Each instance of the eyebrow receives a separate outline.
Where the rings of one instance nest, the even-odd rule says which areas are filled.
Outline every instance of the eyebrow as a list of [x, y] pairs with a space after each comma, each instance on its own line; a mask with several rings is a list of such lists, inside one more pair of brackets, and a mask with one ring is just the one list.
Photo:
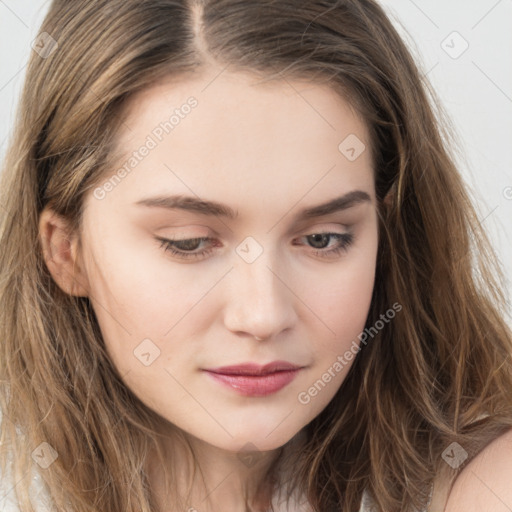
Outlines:
[[[189, 196], [179, 195], [174, 195], [170, 196], [158, 196], [142, 199], [136, 202], [135, 205], [155, 208], [176, 209], [198, 213], [203, 215], [218, 216], [224, 217], [230, 219], [234, 219], [238, 216], [238, 212], [226, 205], [213, 201], [204, 200]], [[296, 214], [296, 218], [300, 220], [305, 219], [309, 219], [323, 216], [347, 209], [360, 203], [367, 202], [371, 202], [371, 198], [367, 192], [360, 190], [354, 190], [341, 196], [330, 200], [324, 203], [303, 209]]]

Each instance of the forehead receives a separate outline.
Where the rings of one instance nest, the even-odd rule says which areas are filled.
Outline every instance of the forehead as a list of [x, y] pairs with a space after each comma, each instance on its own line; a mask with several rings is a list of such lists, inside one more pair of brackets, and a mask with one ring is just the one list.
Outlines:
[[[118, 149], [131, 148], [149, 135], [171, 146], [179, 147], [178, 143], [199, 141], [196, 150], [213, 144], [220, 150], [224, 148], [233, 153], [240, 147], [245, 150], [260, 147], [285, 149], [288, 142], [293, 141], [297, 143], [296, 151], [310, 148], [307, 140], [328, 137], [336, 142], [339, 138], [355, 132], [362, 139], [368, 140], [366, 127], [353, 105], [325, 83], [316, 83], [306, 80], [264, 80], [253, 74], [213, 69], [198, 75], [188, 75], [171, 77], [133, 95], [125, 105], [123, 114], [124, 121], [118, 134]], [[248, 134], [259, 137], [250, 139], [244, 137]], [[197, 105], [192, 108], [188, 105], [192, 100]], [[216, 141], [223, 141], [221, 148], [217, 146]]]
[[367, 128], [351, 104], [326, 84], [318, 84], [303, 80], [281, 80], [263, 81], [253, 74], [212, 71], [198, 76], [176, 77], [159, 83], [132, 96], [125, 106], [122, 126], [117, 138], [117, 164], [128, 169], [129, 174], [115, 194], [134, 200], [139, 192], [156, 193], [190, 193], [211, 198], [230, 195], [242, 203], [245, 196], [256, 195], [279, 201], [298, 199], [306, 193], [324, 199], [335, 187], [341, 194], [356, 188], [373, 189], [373, 177]]

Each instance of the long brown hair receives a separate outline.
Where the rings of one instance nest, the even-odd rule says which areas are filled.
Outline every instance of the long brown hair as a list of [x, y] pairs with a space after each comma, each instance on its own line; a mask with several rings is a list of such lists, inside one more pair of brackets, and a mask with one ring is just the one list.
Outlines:
[[434, 478], [444, 472], [453, 479], [463, 466], [452, 470], [441, 455], [455, 441], [472, 457], [512, 424], [511, 332], [506, 322], [500, 268], [456, 167], [451, 149], [454, 142], [434, 95], [381, 7], [374, 0], [195, 0], [54, 0], [40, 30], [47, 53], [32, 52], [15, 126], [3, 167], [0, 185], [0, 368], [1, 443], [13, 449], [16, 492], [27, 511], [28, 472], [32, 451], [44, 441], [59, 455], [43, 476], [58, 510], [149, 512], [157, 509], [143, 464], [150, 449], [158, 446], [158, 415], [131, 393], [108, 358], [89, 298], [67, 295], [55, 284], [45, 264], [38, 234], [39, 213], [49, 205], [76, 230], [80, 225], [84, 196], [112, 172], [115, 136], [122, 121], [122, 107], [131, 95], [171, 76], [186, 75], [213, 63], [272, 79], [300, 78], [326, 83], [350, 101], [367, 124], [370, 134], [380, 221], [378, 268], [367, 328], [372, 327], [392, 304], [401, 304], [401, 311], [362, 348], [334, 399], [307, 427], [304, 448], [294, 453], [292, 486], [302, 490], [316, 511], [358, 511], [363, 490], [367, 489], [381, 511], [395, 512], [424, 507]]

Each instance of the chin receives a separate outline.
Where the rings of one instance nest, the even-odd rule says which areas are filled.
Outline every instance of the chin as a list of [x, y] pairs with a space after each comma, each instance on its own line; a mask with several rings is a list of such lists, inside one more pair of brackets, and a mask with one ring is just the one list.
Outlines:
[[278, 434], [277, 433], [269, 435], [266, 429], [261, 429], [255, 433], [253, 430], [245, 434], [241, 432], [221, 446], [215, 443], [219, 448], [234, 452], [246, 452], [259, 451], [261, 452], [277, 450], [283, 446], [293, 438], [296, 432], [291, 433], [288, 435], [282, 433]]

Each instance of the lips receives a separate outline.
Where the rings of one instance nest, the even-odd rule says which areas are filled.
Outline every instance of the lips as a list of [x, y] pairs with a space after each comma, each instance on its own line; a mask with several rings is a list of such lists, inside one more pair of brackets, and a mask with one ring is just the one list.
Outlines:
[[253, 363], [243, 363], [238, 365], [226, 366], [216, 368], [206, 369], [206, 371], [219, 374], [230, 375], [234, 375], [259, 376], [277, 372], [280, 371], [286, 371], [297, 370], [301, 368], [300, 366], [284, 361], [275, 361], [264, 365], [260, 365]]
[[265, 396], [276, 392], [283, 388], [293, 380], [300, 371], [302, 367], [285, 361], [276, 361], [262, 366], [252, 363], [246, 363], [203, 370], [211, 378], [218, 383], [242, 395], [255, 397], [260, 396]]

